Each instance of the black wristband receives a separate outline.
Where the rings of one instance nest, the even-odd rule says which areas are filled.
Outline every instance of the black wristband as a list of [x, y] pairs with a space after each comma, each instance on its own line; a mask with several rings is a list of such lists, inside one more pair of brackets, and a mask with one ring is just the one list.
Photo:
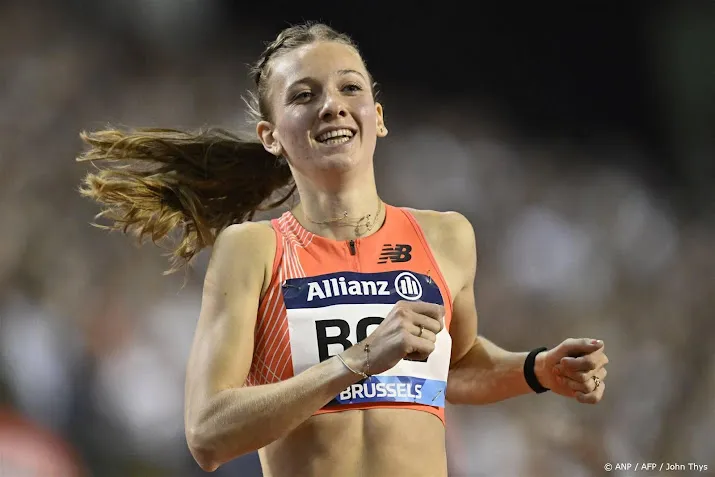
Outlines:
[[529, 352], [524, 363], [524, 376], [527, 383], [534, 392], [539, 394], [550, 390], [542, 386], [539, 382], [535, 374], [534, 369], [535, 359], [538, 353], [548, 350], [546, 347], [540, 347]]

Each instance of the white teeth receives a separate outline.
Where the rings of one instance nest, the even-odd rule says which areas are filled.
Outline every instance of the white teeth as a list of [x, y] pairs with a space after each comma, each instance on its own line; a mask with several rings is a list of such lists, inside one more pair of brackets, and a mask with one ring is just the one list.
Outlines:
[[349, 141], [351, 138], [344, 136], [339, 136], [341, 137], [331, 138], [328, 139], [322, 142], [325, 144], [332, 145], [341, 144]]
[[344, 137], [348, 139], [353, 137], [353, 132], [348, 129], [340, 129], [323, 133], [315, 139], [320, 142], [324, 142], [332, 138], [340, 137]]

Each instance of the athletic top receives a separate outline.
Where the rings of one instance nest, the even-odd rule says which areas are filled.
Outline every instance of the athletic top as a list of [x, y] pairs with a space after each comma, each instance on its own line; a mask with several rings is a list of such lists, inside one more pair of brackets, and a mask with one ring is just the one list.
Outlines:
[[318, 236], [304, 229], [290, 212], [286, 212], [279, 218], [271, 221], [277, 244], [270, 285], [260, 303], [255, 331], [253, 360], [246, 382], [247, 386], [271, 383], [287, 379], [363, 340], [368, 336], [399, 300], [420, 300], [446, 306], [445, 326], [437, 336], [435, 349], [425, 362], [402, 360], [390, 370], [353, 384], [315, 414], [353, 409], [400, 408], [420, 410], [435, 414], [444, 422], [445, 395], [452, 341], [448, 331], [452, 314], [452, 302], [449, 290], [421, 229], [413, 216], [407, 210], [385, 204], [386, 214], [383, 226], [371, 236], [352, 240], [338, 241]]

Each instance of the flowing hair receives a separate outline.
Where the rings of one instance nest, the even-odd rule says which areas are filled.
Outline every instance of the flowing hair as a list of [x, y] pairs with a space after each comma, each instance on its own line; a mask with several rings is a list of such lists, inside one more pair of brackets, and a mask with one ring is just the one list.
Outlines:
[[[166, 273], [176, 272], [204, 248], [211, 246], [220, 232], [228, 226], [252, 219], [256, 212], [278, 207], [291, 197], [296, 189], [287, 161], [266, 151], [258, 139], [239, 136], [217, 128], [188, 131], [169, 129], [110, 129], [80, 133], [81, 139], [89, 148], [77, 157], [77, 161], [90, 161], [98, 168], [85, 176], [80, 186], [79, 193], [101, 204], [101, 211], [96, 218], [109, 220], [109, 225], [94, 224], [102, 228], [136, 236], [140, 242], [148, 238], [156, 244], [167, 238], [175, 238], [176, 242], [170, 253], [172, 266]], [[308, 23], [285, 29], [269, 44], [250, 72], [257, 92], [249, 92], [248, 109], [253, 121], [270, 120], [270, 112], [267, 101], [271, 59], [296, 48], [318, 41], [336, 41], [358, 49], [349, 37], [320, 23]]]

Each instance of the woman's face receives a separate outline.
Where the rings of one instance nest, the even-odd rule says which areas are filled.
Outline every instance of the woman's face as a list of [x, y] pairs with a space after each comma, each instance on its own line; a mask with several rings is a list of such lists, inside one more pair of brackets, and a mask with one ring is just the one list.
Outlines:
[[315, 42], [280, 55], [271, 61], [267, 104], [269, 105], [272, 122], [262, 121], [258, 126], [257, 131], [266, 148], [274, 154], [285, 156], [292, 168], [305, 175], [330, 169], [337, 170], [349, 170], [361, 165], [371, 165], [377, 137], [385, 135], [381, 104], [375, 102], [369, 75], [360, 56], [354, 48], [338, 42]]

